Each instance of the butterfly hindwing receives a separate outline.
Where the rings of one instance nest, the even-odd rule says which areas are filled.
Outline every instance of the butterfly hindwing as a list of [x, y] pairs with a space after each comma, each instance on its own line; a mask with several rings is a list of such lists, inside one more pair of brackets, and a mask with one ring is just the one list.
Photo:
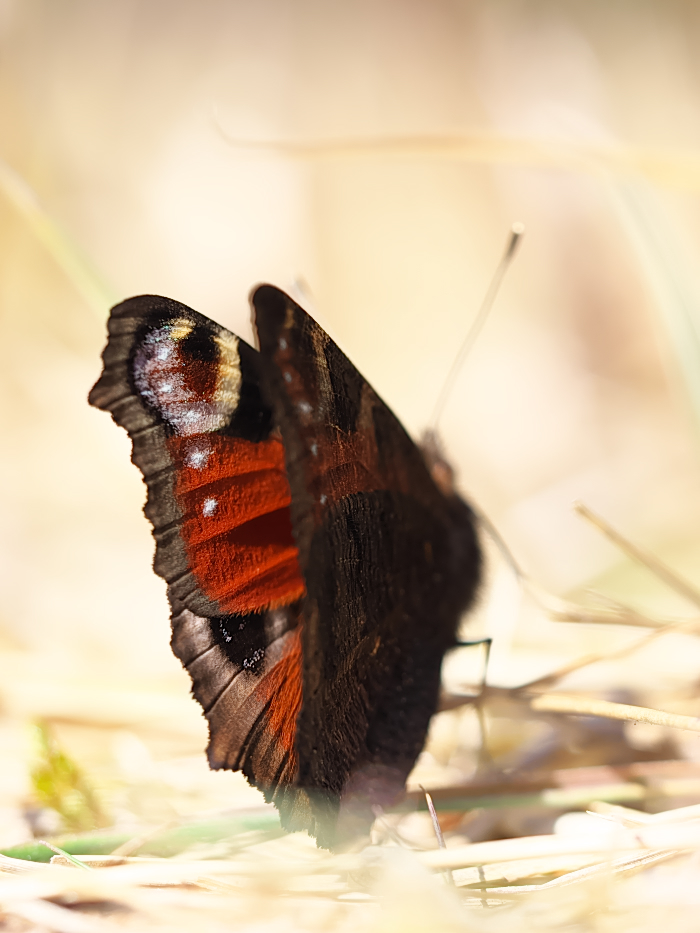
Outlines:
[[265, 387], [283, 436], [292, 495], [292, 516], [301, 570], [308, 588], [302, 611], [304, 694], [297, 735], [300, 784], [308, 790], [317, 817], [316, 834], [327, 845], [367, 821], [373, 806], [394, 803], [423, 744], [429, 721], [437, 703], [442, 656], [453, 645], [459, 617], [472, 600], [479, 575], [479, 555], [471, 510], [455, 495], [445, 495], [437, 488], [420, 451], [391, 412], [333, 342], [305, 312], [279, 290], [263, 285], [253, 295]]

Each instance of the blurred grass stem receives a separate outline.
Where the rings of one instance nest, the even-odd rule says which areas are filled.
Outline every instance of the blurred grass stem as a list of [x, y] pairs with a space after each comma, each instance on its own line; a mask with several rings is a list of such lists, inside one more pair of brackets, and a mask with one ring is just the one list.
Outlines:
[[94, 266], [68, 234], [46, 211], [35, 192], [25, 180], [0, 158], [0, 190], [21, 216], [38, 239], [61, 268], [92, 310], [104, 319], [109, 308], [118, 300], [114, 291], [96, 270]]
[[623, 552], [649, 569], [652, 573], [695, 606], [700, 609], [700, 592], [653, 556], [634, 545], [607, 523], [604, 519], [597, 515], [582, 503], [576, 503], [574, 507], [576, 512], [596, 527]]

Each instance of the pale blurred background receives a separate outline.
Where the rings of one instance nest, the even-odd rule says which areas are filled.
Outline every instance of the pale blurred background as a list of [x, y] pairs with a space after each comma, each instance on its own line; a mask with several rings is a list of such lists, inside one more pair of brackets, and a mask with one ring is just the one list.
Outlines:
[[[123, 432], [85, 400], [99, 372], [109, 302], [146, 292], [174, 297], [251, 339], [247, 294], [261, 280], [306, 293], [308, 306], [417, 438], [425, 427], [449, 366], [481, 302], [514, 220], [526, 224], [525, 240], [442, 418], [441, 433], [464, 492], [494, 523], [523, 567], [547, 590], [562, 597], [595, 588], [651, 612], [683, 615], [690, 607], [657, 586], [571, 511], [579, 498], [634, 540], [700, 584], [700, 262], [700, 7], [692, 2], [624, 0], [615, 4], [521, 0], [362, 0], [344, 3], [315, 0], [0, 0], [0, 156], [36, 193], [45, 215], [21, 208], [17, 179], [6, 171], [0, 207], [0, 302], [4, 353], [0, 373], [2, 424], [1, 618], [3, 703], [20, 715], [52, 711], [57, 720], [104, 715], [120, 728], [158, 719], [163, 690], [174, 697], [186, 752], [202, 747], [203, 724], [170, 649], [165, 587], [151, 572], [151, 532], [141, 513], [145, 492]], [[493, 681], [519, 682], [505, 655], [529, 642], [544, 671], [591, 639], [598, 648], [611, 643], [611, 632], [535, 620], [503, 566], [491, 573], [502, 584], [471, 630], [495, 634]], [[696, 680], [700, 651], [690, 638], [658, 645], [641, 670], [656, 672], [662, 684]], [[84, 258], [86, 275], [68, 269], [73, 249]], [[46, 217], [62, 232], [46, 234]]]

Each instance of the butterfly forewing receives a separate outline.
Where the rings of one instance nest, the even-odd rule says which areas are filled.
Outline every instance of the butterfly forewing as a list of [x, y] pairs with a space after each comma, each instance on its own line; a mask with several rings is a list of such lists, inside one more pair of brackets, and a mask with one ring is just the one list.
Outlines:
[[111, 412], [116, 422], [126, 428], [133, 442], [133, 461], [141, 470], [149, 491], [145, 511], [152, 524], [156, 543], [155, 570], [166, 580], [172, 609], [173, 649], [193, 678], [193, 693], [202, 706], [210, 726], [209, 760], [213, 768], [240, 768], [271, 797], [280, 784], [291, 785], [297, 772], [294, 738], [301, 699], [301, 664], [298, 627], [299, 602], [304, 592], [289, 515], [290, 492], [285, 470], [283, 447], [259, 388], [257, 352], [220, 326], [178, 303], [152, 295], [129, 300], [112, 309], [103, 373], [90, 395], [90, 403]]

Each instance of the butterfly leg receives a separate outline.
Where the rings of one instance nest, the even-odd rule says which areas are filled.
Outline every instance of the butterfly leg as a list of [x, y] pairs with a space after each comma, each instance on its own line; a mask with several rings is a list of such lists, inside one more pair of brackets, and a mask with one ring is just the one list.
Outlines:
[[458, 640], [457, 647], [473, 647], [484, 646], [484, 662], [478, 695], [473, 700], [478, 720], [481, 739], [478, 764], [478, 771], [493, 766], [494, 762], [488, 747], [488, 736], [487, 727], [483, 704], [488, 673], [488, 666], [492, 644], [492, 638], [486, 638], [475, 640]]
[[488, 668], [488, 664], [490, 657], [491, 648], [493, 639], [489, 637], [476, 640], [458, 640], [455, 647], [477, 647], [481, 645], [485, 645], [484, 658], [484, 667], [480, 686], [482, 690], [486, 684]]

